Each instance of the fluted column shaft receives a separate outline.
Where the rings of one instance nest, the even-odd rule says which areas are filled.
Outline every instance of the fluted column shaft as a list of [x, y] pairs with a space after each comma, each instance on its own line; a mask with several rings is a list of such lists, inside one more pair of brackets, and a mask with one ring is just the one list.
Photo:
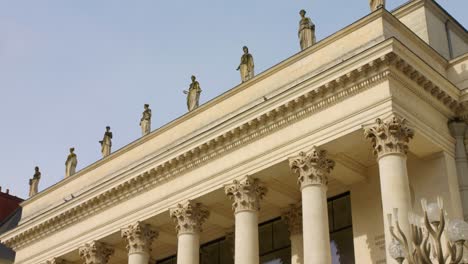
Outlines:
[[[408, 218], [408, 214], [412, 209], [409, 183], [406, 163], [409, 140], [413, 138], [414, 134], [413, 130], [407, 127], [406, 120], [394, 115], [390, 120], [384, 121], [377, 119], [374, 127], [365, 130], [365, 136], [373, 143], [374, 152], [377, 156], [379, 168], [383, 213], [385, 237], [386, 246], [390, 245], [392, 238], [390, 231], [390, 223], [388, 221], [387, 215], [392, 213], [394, 208], [398, 208], [399, 212], [399, 222], [405, 234], [410, 234], [410, 227]], [[387, 249], [387, 263], [397, 263], [390, 256]]]
[[460, 196], [462, 205], [464, 221], [468, 221], [468, 163], [465, 146], [464, 142], [467, 125], [464, 121], [453, 121], [449, 123], [449, 127], [452, 134], [456, 141], [455, 146], [455, 161], [457, 172]]
[[122, 229], [121, 232], [121, 236], [125, 239], [127, 243], [128, 257], [128, 264], [146, 264], [149, 262], [151, 250], [151, 246], [154, 239], [158, 236], [158, 232], [152, 229], [150, 225], [139, 222]]
[[290, 167], [298, 176], [298, 181], [300, 185], [302, 196], [303, 237], [304, 264], [331, 264], [331, 253], [328, 220], [327, 197], [327, 187], [329, 174], [334, 167], [334, 162], [327, 158], [327, 151], [314, 147], [309, 153], [302, 152], [296, 157], [290, 159]]
[[258, 214], [260, 201], [267, 192], [266, 188], [262, 185], [258, 179], [247, 177], [240, 181], [235, 180], [232, 184], [225, 186], [226, 195], [233, 201], [233, 209], [235, 213], [235, 249], [234, 264], [259, 264], [259, 250], [258, 227]]
[[303, 256], [304, 252], [303, 247], [303, 243], [302, 210], [302, 203], [297, 205], [291, 205], [287, 212], [284, 213], [282, 218], [288, 225], [290, 235], [291, 247], [291, 264], [303, 264]]
[[177, 264], [199, 264], [199, 255], [200, 241], [199, 237], [202, 230], [202, 225], [209, 216], [209, 211], [203, 207], [201, 203], [197, 203], [189, 200], [190, 201], [185, 202], [170, 210], [170, 214], [176, 225], [176, 229], [178, 236]]
[[82, 259], [84, 262], [84, 264], [107, 264], [111, 255], [114, 253], [114, 249], [104, 243], [97, 241], [92, 241], [79, 248], [79, 254]]

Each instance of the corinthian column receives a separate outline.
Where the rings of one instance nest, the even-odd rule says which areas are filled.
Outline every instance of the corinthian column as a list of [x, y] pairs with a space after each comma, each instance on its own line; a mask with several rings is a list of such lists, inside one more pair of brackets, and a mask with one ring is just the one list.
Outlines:
[[[401, 227], [406, 234], [410, 233], [408, 214], [412, 207], [411, 203], [409, 183], [406, 164], [409, 140], [414, 137], [414, 131], [406, 126], [406, 120], [394, 115], [390, 120], [384, 122], [377, 118], [375, 126], [365, 130], [365, 137], [371, 141], [374, 149], [374, 153], [377, 157], [379, 167], [380, 181], [383, 210], [385, 234], [385, 241], [387, 246], [391, 244], [392, 238], [389, 229], [390, 225], [386, 216], [392, 213], [393, 208], [399, 208], [399, 219]], [[387, 263], [395, 263], [390, 256], [387, 249]]]
[[463, 211], [463, 217], [466, 222], [468, 219], [468, 163], [465, 146], [464, 142], [465, 134], [467, 127], [466, 123], [463, 121], [451, 121], [448, 125], [451, 132], [456, 141], [455, 144], [455, 161], [457, 170], [459, 189]]
[[291, 250], [291, 264], [303, 264], [303, 236], [302, 231], [303, 233], [302, 220], [302, 204], [296, 205], [291, 205], [289, 209], [284, 213], [282, 217], [284, 221], [288, 224], [289, 234], [290, 232]]
[[240, 181], [234, 180], [233, 183], [225, 186], [225, 193], [233, 202], [233, 209], [235, 213], [235, 249], [234, 264], [259, 264], [259, 251], [258, 228], [258, 212], [260, 208], [260, 201], [268, 191], [258, 179], [247, 176], [247, 177]]
[[190, 200], [186, 202], [178, 205], [170, 210], [170, 215], [176, 225], [176, 229], [178, 236], [177, 264], [199, 264], [199, 248], [200, 246], [199, 235], [202, 230], [202, 225], [209, 215], [209, 211], [203, 207], [201, 203], [197, 203]]
[[302, 197], [303, 236], [304, 260], [305, 264], [331, 264], [331, 255], [329, 231], [328, 221], [327, 190], [328, 178], [331, 171], [334, 167], [335, 162], [327, 158], [327, 152], [315, 147], [307, 153], [302, 152], [296, 157], [290, 158], [289, 162], [291, 170], [298, 175], [298, 182], [300, 185]]
[[79, 248], [79, 254], [80, 256], [83, 260], [85, 264], [107, 264], [111, 255], [114, 253], [114, 249], [103, 243], [98, 241], [92, 241]]
[[151, 246], [154, 239], [158, 237], [158, 232], [152, 229], [150, 225], [139, 222], [138, 222], [125, 228], [121, 229], [121, 236], [125, 239], [127, 243], [128, 257], [128, 264], [147, 264], [149, 261], [151, 250]]

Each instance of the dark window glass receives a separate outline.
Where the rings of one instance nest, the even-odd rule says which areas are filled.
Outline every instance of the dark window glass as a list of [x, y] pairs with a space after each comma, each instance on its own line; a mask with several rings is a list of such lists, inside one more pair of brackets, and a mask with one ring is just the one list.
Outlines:
[[[354, 264], [354, 252], [352, 228], [350, 197], [348, 193], [328, 200], [328, 207], [332, 264]], [[259, 238], [260, 264], [290, 264], [291, 258], [291, 254], [289, 234], [287, 226], [282, 220], [276, 219], [260, 225], [259, 228]], [[201, 264], [234, 264], [234, 259], [233, 255], [234, 247], [234, 243], [223, 239], [200, 246], [200, 252]], [[156, 262], [158, 264], [176, 264], [176, 257], [175, 257]]]
[[202, 264], [218, 264], [220, 259], [220, 251], [219, 253], [220, 244], [219, 242], [215, 242], [204, 246], [200, 248], [201, 261], [199, 262]]
[[159, 264], [176, 264], [176, 257], [171, 257], [171, 258], [157, 262]]
[[332, 230], [338, 230], [343, 228], [350, 227], [352, 224], [351, 215], [350, 198], [349, 196], [346, 196], [333, 200], [333, 219], [334, 229]]
[[260, 255], [264, 254], [273, 250], [273, 240], [272, 223], [270, 223], [259, 226], [259, 247]]
[[290, 247], [279, 250], [276, 250], [268, 254], [264, 255], [260, 257], [260, 263], [263, 264], [290, 264], [291, 256], [290, 251]]
[[273, 248], [275, 249], [279, 249], [283, 248], [291, 246], [290, 245], [290, 235], [289, 233], [287, 224], [283, 221], [281, 220], [277, 220], [279, 221], [273, 222]]
[[331, 244], [332, 260], [332, 264], [354, 264], [354, 252], [353, 239], [352, 228], [347, 228], [331, 234]]
[[233, 241], [232, 243], [226, 240], [222, 240], [221, 242], [220, 240], [220, 264], [233, 264], [234, 262], [234, 254], [233, 256], [234, 249], [234, 245]]

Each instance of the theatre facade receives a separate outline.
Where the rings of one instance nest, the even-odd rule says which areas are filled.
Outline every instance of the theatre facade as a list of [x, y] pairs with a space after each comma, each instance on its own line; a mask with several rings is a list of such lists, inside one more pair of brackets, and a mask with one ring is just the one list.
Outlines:
[[391, 242], [387, 214], [397, 207], [403, 231], [409, 230], [408, 214], [413, 211], [422, 214], [418, 203], [423, 197], [432, 200], [441, 195], [450, 218], [468, 219], [468, 166], [465, 135], [468, 112], [468, 32], [440, 6], [431, 0], [413, 0], [390, 12], [381, 8], [181, 117], [104, 158], [23, 202], [21, 220], [16, 228], [0, 236], [1, 242], [16, 251], [15, 263], [27, 264], [48, 263], [92, 263], [173, 264], [208, 263], [212, 264], [307, 263], [398, 263], [387, 256], [386, 246]]

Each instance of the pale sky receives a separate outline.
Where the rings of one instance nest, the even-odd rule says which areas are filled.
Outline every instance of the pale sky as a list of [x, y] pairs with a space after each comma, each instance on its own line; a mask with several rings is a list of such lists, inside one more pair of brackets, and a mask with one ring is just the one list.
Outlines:
[[[192, 74], [196, 75], [202, 89], [201, 103], [208, 101], [237, 85], [241, 81], [237, 69], [243, 45], [247, 45], [254, 57], [257, 74], [298, 52], [297, 29], [300, 9], [306, 9], [316, 26], [317, 40], [321, 40], [369, 13], [368, 0], [254, 0], [221, 1], [217, 0], [158, 1], [154, 0], [125, 1], [121, 0], [0, 0], [0, 174], [0, 186], [16, 196], [26, 198], [29, 189], [28, 179], [32, 177], [36, 165], [41, 168], [42, 178], [39, 187], [40, 191], [63, 179], [68, 149], [73, 146], [78, 157], [78, 171], [101, 158], [99, 142], [108, 124], [114, 134], [113, 152], [140, 137], [139, 119], [145, 103], [149, 103], [153, 113], [153, 130], [184, 114], [186, 110], [186, 100], [182, 90], [187, 89]], [[468, 0], [442, 0], [437, 1], [464, 26], [468, 26]], [[400, 0], [387, 0], [387, 9], [392, 10], [406, 1]]]

